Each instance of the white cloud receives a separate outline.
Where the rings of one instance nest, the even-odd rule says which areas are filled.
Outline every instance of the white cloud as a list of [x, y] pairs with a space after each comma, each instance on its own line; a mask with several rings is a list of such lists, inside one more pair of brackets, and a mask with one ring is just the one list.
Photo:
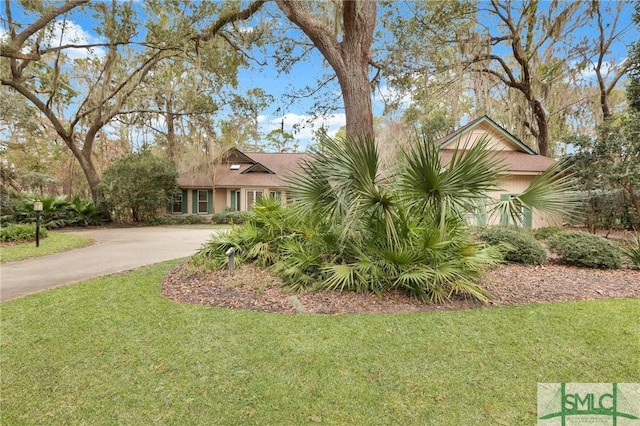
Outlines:
[[[619, 63], [615, 63], [610, 61], [606, 61], [602, 63], [601, 74], [606, 77], [613, 74], [622, 67], [623, 67], [628, 58], [623, 58]], [[594, 64], [591, 63], [578, 73], [578, 81], [589, 82], [594, 82], [596, 79], [596, 75], [595, 68]]]
[[281, 127], [284, 120], [284, 131], [294, 134], [294, 138], [302, 142], [302, 146], [309, 144], [312, 140], [315, 132], [324, 127], [328, 135], [332, 137], [336, 135], [337, 131], [346, 124], [346, 118], [345, 114], [334, 114], [317, 116], [301, 115], [293, 113], [288, 113], [283, 116], [277, 117], [270, 120], [261, 122], [261, 128], [266, 133]]
[[411, 94], [409, 91], [401, 92], [396, 89], [392, 88], [386, 85], [380, 87], [374, 92], [373, 97], [374, 110], [383, 109], [386, 104], [395, 102], [399, 105], [401, 110], [406, 109], [413, 102]]
[[[71, 44], [80, 45], [97, 43], [100, 41], [88, 33], [79, 25], [72, 21], [56, 21], [53, 26], [49, 38], [46, 42], [49, 47], [57, 47]], [[90, 49], [86, 48], [69, 48], [64, 50], [71, 60], [92, 56], [103, 57], [106, 53], [105, 49], [99, 47], [95, 47]]]
[[[57, 47], [72, 44], [78, 45], [93, 44], [100, 42], [97, 38], [92, 36], [79, 25], [72, 21], [56, 21], [48, 32], [43, 44], [42, 48], [46, 48]], [[64, 49], [64, 53], [71, 59], [85, 58], [90, 56], [99, 57], [105, 56], [106, 50], [101, 47], [94, 47], [90, 49], [86, 48], [72, 48]], [[9, 33], [5, 30], [0, 28], [0, 41], [4, 43], [9, 42]], [[21, 51], [25, 53], [31, 52], [31, 44], [27, 42], [23, 47]]]

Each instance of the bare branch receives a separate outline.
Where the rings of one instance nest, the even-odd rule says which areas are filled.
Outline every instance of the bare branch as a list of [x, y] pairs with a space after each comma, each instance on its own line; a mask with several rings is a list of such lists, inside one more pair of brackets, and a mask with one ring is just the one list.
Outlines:
[[517, 81], [510, 68], [503, 58], [497, 55], [489, 54], [487, 55], [477, 56], [471, 60], [471, 63], [476, 63], [488, 61], [497, 61], [507, 76], [507, 77], [498, 73], [497, 71], [488, 69], [489, 68], [483, 68], [476, 71], [483, 72], [495, 75], [497, 77], [506, 84], [511, 87], [516, 88], [520, 88], [520, 85]]

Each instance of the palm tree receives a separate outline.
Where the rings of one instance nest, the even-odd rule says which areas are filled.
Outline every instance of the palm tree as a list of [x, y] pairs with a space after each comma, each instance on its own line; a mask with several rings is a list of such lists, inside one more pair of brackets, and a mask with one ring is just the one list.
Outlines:
[[[375, 142], [371, 139], [326, 138], [322, 141], [321, 148], [287, 182], [296, 201], [289, 207], [258, 207], [246, 229], [269, 230], [279, 223], [278, 233], [256, 239], [253, 231], [250, 239], [241, 236], [242, 231], [237, 231], [226, 244], [234, 244], [245, 252], [245, 259], [264, 263], [265, 253], [270, 253], [269, 261], [286, 282], [298, 289], [307, 287], [374, 292], [378, 293], [393, 289], [407, 292], [424, 300], [440, 303], [458, 293], [485, 301], [488, 295], [477, 282], [488, 265], [497, 264], [501, 259], [497, 249], [476, 241], [464, 216], [497, 188], [499, 175], [505, 169], [487, 147], [486, 140], [462, 144], [448, 164], [442, 164], [437, 146], [424, 138], [402, 153], [394, 170], [381, 170], [381, 164]], [[544, 211], [556, 211], [562, 206], [553, 190], [566, 187], [566, 177], [556, 174], [540, 178], [524, 193], [507, 202], [497, 203], [493, 208], [514, 215], [523, 204]]]

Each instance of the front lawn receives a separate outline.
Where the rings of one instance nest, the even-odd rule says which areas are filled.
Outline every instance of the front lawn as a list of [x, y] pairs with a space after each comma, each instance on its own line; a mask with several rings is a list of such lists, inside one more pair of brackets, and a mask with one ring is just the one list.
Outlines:
[[378, 425], [405, 424], [531, 425], [536, 423], [536, 390], [537, 382], [637, 382], [640, 369], [640, 299], [577, 302], [417, 314], [351, 315], [334, 316], [282, 315], [178, 304], [160, 296], [160, 282], [177, 262], [169, 262], [125, 274], [97, 279], [3, 303], [0, 312], [2, 339], [0, 406], [2, 424], [177, 424], [262, 425], [291, 424]]
[[39, 247], [35, 247], [35, 241], [31, 241], [17, 244], [5, 244], [1, 249], [0, 263], [4, 263], [63, 252], [78, 248], [85, 247], [94, 243], [94, 239], [70, 233], [49, 231], [47, 237], [40, 239], [40, 243]]

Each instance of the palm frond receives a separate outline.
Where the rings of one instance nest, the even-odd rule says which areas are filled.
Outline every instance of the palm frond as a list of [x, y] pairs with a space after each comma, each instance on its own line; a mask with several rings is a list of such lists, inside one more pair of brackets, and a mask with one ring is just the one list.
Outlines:
[[581, 200], [576, 194], [574, 177], [564, 162], [558, 162], [535, 178], [525, 191], [508, 199], [498, 201], [490, 208], [489, 215], [493, 216], [497, 214], [501, 217], [508, 217], [510, 222], [517, 225], [523, 225], [522, 208], [526, 207], [537, 210], [543, 213], [563, 215], [567, 218], [577, 214]]
[[545, 213], [558, 214], [574, 214], [578, 206], [579, 199], [575, 196], [575, 180], [573, 175], [567, 168], [565, 162], [557, 162], [534, 180], [526, 190], [517, 197], [521, 203]]
[[324, 266], [323, 271], [329, 276], [322, 282], [322, 287], [326, 289], [342, 291], [348, 290], [360, 292], [367, 292], [367, 281], [361, 272], [357, 265], [339, 264]]
[[489, 191], [496, 190], [499, 175], [504, 169], [494, 152], [488, 149], [488, 139], [483, 137], [477, 140], [467, 139], [463, 145], [459, 143], [453, 151], [449, 165], [443, 165], [440, 158], [440, 148], [424, 139], [403, 152], [404, 161], [398, 175], [398, 189], [401, 198], [408, 206], [413, 215], [433, 214], [437, 219], [442, 231], [446, 216], [455, 215], [462, 216], [463, 212], [471, 208], [476, 199], [485, 199]]

